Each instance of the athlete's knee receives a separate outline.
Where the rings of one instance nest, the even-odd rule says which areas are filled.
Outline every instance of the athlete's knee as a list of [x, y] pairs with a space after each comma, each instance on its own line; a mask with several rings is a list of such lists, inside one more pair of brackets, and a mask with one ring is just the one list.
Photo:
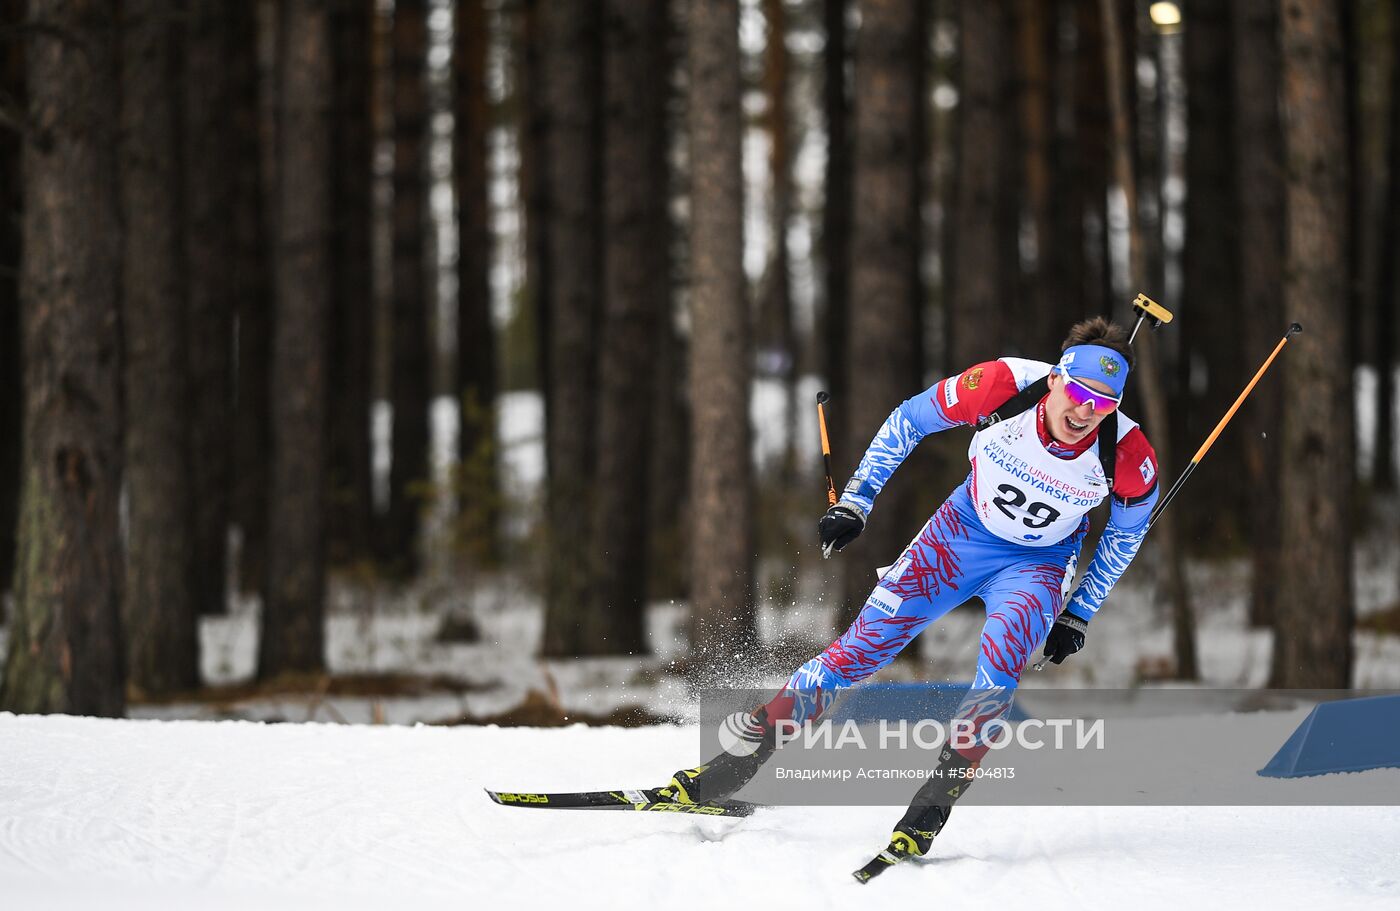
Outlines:
[[901, 615], [880, 599], [889, 594], [884, 588], [877, 586], [859, 615], [845, 633], [824, 650], [818, 659], [830, 673], [849, 685], [862, 681], [884, 668], [919, 634], [929, 621], [929, 617], [918, 615]]
[[1021, 673], [1027, 663], [1034, 644], [1006, 627], [996, 631], [984, 629], [981, 639], [976, 686], [1015, 687], [1019, 682]]

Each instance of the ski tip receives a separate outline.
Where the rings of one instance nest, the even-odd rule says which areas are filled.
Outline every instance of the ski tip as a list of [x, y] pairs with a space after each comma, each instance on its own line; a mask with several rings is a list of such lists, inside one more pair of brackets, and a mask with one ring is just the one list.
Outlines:
[[502, 802], [498, 793], [491, 790], [483, 788], [488, 797], [494, 802], [500, 805]]
[[872, 877], [873, 879], [873, 874], [863, 869], [861, 870], [853, 871], [852, 876], [859, 884], [867, 884]]

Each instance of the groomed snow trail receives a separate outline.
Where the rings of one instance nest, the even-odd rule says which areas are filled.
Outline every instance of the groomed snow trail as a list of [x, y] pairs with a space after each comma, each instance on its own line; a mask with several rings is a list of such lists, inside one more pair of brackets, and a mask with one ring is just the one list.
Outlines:
[[675, 768], [694, 762], [698, 739], [694, 728], [588, 729], [410, 728], [280, 724], [124, 721], [0, 715], [0, 895], [5, 909], [372, 908], [660, 908], [893, 906], [979, 909], [1016, 905], [1040, 909], [1229, 907], [1254, 908], [1392, 908], [1400, 904], [1400, 807], [1076, 808], [960, 807], [937, 844], [934, 861], [907, 864], [862, 887], [850, 877], [886, 840], [899, 808], [776, 808], [737, 822], [619, 813], [520, 810], [492, 805], [481, 789], [554, 790], [658, 784]]

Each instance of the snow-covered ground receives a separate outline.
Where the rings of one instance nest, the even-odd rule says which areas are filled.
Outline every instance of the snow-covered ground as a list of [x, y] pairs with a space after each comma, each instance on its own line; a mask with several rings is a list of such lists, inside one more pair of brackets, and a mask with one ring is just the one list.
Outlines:
[[[901, 810], [892, 807], [772, 808], [745, 820], [701, 820], [644, 814], [522, 810], [489, 803], [481, 788], [551, 789], [648, 784], [695, 758], [696, 732], [690, 727], [515, 729], [128, 721], [0, 715], [0, 905], [7, 909], [175, 909], [542, 908], [897, 907], [1158, 908], [1378, 909], [1400, 907], [1400, 807], [958, 807], [929, 862], [911, 863], [861, 887], [849, 875], [884, 844]], [[1217, 774], [1249, 788], [1298, 788], [1299, 782], [1258, 780], [1251, 768], [1222, 766]], [[1396, 787], [1398, 771], [1331, 778]]]

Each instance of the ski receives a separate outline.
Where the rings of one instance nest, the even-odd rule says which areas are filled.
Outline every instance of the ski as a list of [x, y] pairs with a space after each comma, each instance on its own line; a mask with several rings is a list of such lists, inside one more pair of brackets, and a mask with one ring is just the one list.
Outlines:
[[912, 856], [919, 856], [915, 853], [913, 841], [904, 833], [896, 832], [886, 849], [873, 858], [864, 866], [852, 874], [858, 882], [864, 884], [890, 867], [895, 865]]
[[498, 805], [545, 809], [615, 810], [713, 816], [744, 817], [751, 815], [758, 805], [742, 801], [728, 800], [697, 804], [676, 802], [663, 796], [659, 788], [553, 793], [529, 793], [486, 791], [487, 795]]

